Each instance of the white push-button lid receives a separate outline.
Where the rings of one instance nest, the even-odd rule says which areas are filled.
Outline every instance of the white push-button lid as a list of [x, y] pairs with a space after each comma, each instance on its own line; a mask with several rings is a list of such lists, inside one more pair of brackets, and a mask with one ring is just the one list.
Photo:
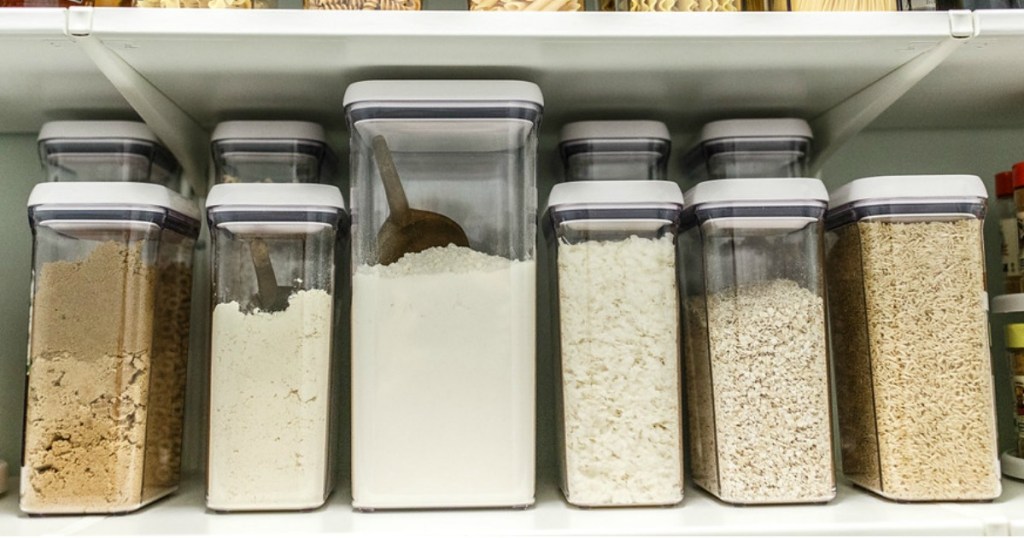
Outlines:
[[320, 125], [312, 122], [292, 121], [229, 121], [219, 123], [215, 128], [211, 137], [212, 141], [240, 139], [249, 140], [303, 140], [314, 141], [326, 144], [326, 137], [324, 128]]
[[249, 183], [247, 184], [218, 184], [211, 189], [207, 197], [206, 206], [208, 210], [219, 208], [237, 207], [256, 208], [271, 210], [293, 210], [297, 208], [315, 208], [345, 210], [345, 203], [340, 190], [333, 185], [305, 184], [259, 184]]
[[648, 139], [667, 140], [671, 139], [667, 126], [659, 121], [624, 120], [622, 121], [583, 121], [566, 124], [561, 131], [561, 143], [598, 139]]
[[375, 80], [354, 83], [347, 87], [343, 101], [345, 107], [359, 103], [389, 101], [406, 102], [444, 101], [459, 102], [516, 101], [527, 102], [542, 106], [544, 102], [540, 87], [533, 83], [513, 80]]
[[707, 181], [699, 183], [684, 194], [687, 208], [706, 205], [723, 205], [738, 204], [749, 205], [759, 203], [775, 205], [797, 204], [804, 203], [824, 204], [828, 202], [828, 193], [823, 183], [816, 178], [749, 178], [745, 179], [728, 179]]
[[700, 142], [707, 142], [720, 139], [741, 138], [772, 137], [789, 138], [796, 137], [809, 139], [813, 138], [812, 132], [808, 123], [804, 120], [796, 118], [772, 118], [768, 119], [737, 119], [716, 121], [706, 124], [701, 131]]
[[677, 183], [666, 181], [628, 180], [626, 181], [614, 180], [612, 181], [580, 181], [558, 184], [553, 187], [548, 200], [548, 209], [572, 205], [605, 205], [612, 206], [650, 203], [655, 204], [670, 204], [683, 205], [683, 196]]
[[44, 123], [36, 139], [41, 142], [54, 139], [131, 139], [158, 143], [157, 137], [145, 123], [132, 121], [53, 121]]
[[978, 176], [968, 175], [907, 175], [903, 176], [880, 176], [857, 179], [832, 192], [829, 207], [833, 209], [849, 205], [868, 204], [881, 204], [890, 202], [897, 202], [903, 204], [929, 204], [946, 201], [987, 199], [987, 192], [984, 184]]
[[116, 209], [123, 206], [152, 206], [167, 209], [198, 222], [201, 217], [200, 211], [196, 204], [177, 193], [161, 185], [132, 182], [55, 182], [36, 184], [30, 195], [27, 207], [48, 206], [71, 209], [90, 208]]

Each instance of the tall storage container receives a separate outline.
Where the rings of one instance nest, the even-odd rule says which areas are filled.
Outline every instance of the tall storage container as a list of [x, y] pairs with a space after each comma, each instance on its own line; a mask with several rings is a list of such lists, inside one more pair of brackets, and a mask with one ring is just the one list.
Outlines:
[[1000, 494], [982, 232], [987, 193], [980, 179], [974, 176], [894, 176], [866, 178], [854, 181], [832, 193], [828, 220], [829, 236], [828, 271], [831, 332], [834, 342], [838, 409], [844, 474], [857, 484], [890, 498], [904, 501], [993, 499]]
[[556, 339], [559, 452], [562, 489], [568, 502], [580, 506], [627, 506], [674, 505], [683, 499], [682, 419], [677, 235], [683, 206], [682, 193], [675, 183], [660, 181], [599, 181], [556, 184], [550, 195], [544, 226], [554, 276], [550, 295]]
[[332, 360], [334, 323], [336, 246], [345, 233], [346, 216], [339, 188], [326, 185], [272, 184], [215, 185], [206, 200], [213, 247], [213, 308], [211, 330], [207, 507], [217, 511], [311, 509], [323, 504], [334, 485], [335, 424], [336, 392], [331, 392], [337, 373]]
[[21, 475], [21, 509], [31, 514], [116, 513], [132, 511], [176, 490], [179, 482], [189, 327], [193, 249], [199, 228], [199, 213], [195, 205], [164, 187], [147, 183], [42, 183], [34, 188], [27, 204], [34, 237], [32, 298], [23, 457]]
[[647, 179], [654, 180], [664, 180], [667, 176], [666, 171], [671, 145], [671, 138], [665, 124], [657, 121], [627, 121], [588, 121], [569, 123], [562, 128], [559, 149], [564, 164], [566, 181]]
[[724, 501], [739, 504], [765, 504], [826, 502], [835, 496], [823, 273], [823, 231], [827, 194], [822, 182], [813, 178], [719, 180], [704, 182], [687, 192], [681, 247], [685, 262], [684, 294], [686, 374], [693, 481]]
[[[535, 288], [536, 188], [535, 179], [536, 135], [543, 100], [537, 85], [514, 81], [371, 81], [350, 85], [344, 99], [351, 135], [353, 234], [352, 377], [353, 505], [360, 509], [496, 506], [527, 506], [534, 501]], [[404, 186], [385, 194], [381, 171]], [[415, 210], [435, 212], [426, 225]]]

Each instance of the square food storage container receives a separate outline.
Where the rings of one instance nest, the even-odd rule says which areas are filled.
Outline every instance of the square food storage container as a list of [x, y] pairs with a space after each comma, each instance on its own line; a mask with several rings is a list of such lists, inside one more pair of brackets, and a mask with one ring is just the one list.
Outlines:
[[28, 200], [29, 214], [34, 237], [32, 296], [21, 483], [21, 510], [33, 514], [118, 513], [133, 511], [178, 489], [189, 331], [193, 249], [199, 229], [199, 211], [193, 204], [161, 185], [77, 182], [37, 184]]
[[339, 441], [335, 438], [339, 392], [334, 389], [338, 373], [333, 363], [336, 247], [346, 231], [347, 218], [340, 189], [327, 185], [274, 184], [268, 185], [214, 185], [206, 201], [213, 246], [213, 307], [211, 330], [207, 507], [218, 511], [311, 509], [323, 505], [334, 484], [334, 456]]
[[[536, 148], [543, 101], [537, 85], [516, 81], [370, 81], [350, 85], [344, 99], [351, 135], [353, 234], [352, 374], [353, 502], [356, 509], [527, 506], [534, 502]], [[401, 180], [386, 195], [380, 169], [389, 181]], [[408, 208], [439, 214], [433, 218], [410, 212]]]
[[555, 338], [558, 441], [562, 491], [569, 503], [580, 506], [668, 506], [681, 502], [683, 494], [683, 443], [677, 238], [683, 205], [682, 193], [675, 183], [663, 181], [600, 181], [559, 184], [552, 189], [543, 223], [551, 262], [551, 308]]
[[982, 180], [974, 176], [893, 176], [858, 179], [832, 193], [828, 218], [829, 240], [827, 267], [832, 339], [834, 343], [838, 410], [844, 474], [855, 483], [888, 498], [906, 501], [995, 499], [1001, 493], [995, 424], [982, 229], [987, 196]]
[[684, 258], [685, 372], [691, 448], [691, 471], [696, 484], [724, 501], [736, 504], [773, 504], [826, 502], [835, 497], [824, 279], [822, 272], [824, 219], [827, 194], [820, 180], [805, 178], [709, 180], [688, 191], [680, 241]]
[[181, 188], [180, 179], [181, 169], [177, 161], [144, 123], [127, 121], [54, 121], [44, 124], [38, 136], [38, 147], [41, 162], [46, 169], [48, 181], [125, 181], [161, 184], [178, 192]]
[[229, 121], [218, 124], [211, 137], [217, 183], [332, 183], [336, 178], [337, 159], [327, 142], [324, 129], [316, 123], [292, 121]]
[[723, 179], [805, 177], [811, 152], [812, 131], [805, 120], [790, 118], [777, 119], [743, 119], [718, 121], [706, 124], [702, 130], [698, 141], [685, 155], [683, 163], [685, 182], [691, 186], [701, 181]]
[[567, 124], [562, 129], [559, 150], [565, 169], [565, 181], [643, 179], [666, 180], [666, 168], [671, 146], [671, 138], [665, 123], [654, 121], [587, 121]]
[[896, 11], [899, 7], [900, 0], [764, 0], [769, 4], [772, 11]]

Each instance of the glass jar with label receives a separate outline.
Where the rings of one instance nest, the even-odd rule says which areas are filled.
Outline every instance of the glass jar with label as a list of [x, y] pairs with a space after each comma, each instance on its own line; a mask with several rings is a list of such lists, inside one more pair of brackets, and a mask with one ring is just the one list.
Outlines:
[[1011, 375], [1012, 391], [1014, 399], [1014, 421], [1016, 442], [1015, 446], [1018, 457], [1024, 453], [1024, 322], [1005, 325], [1005, 339]]
[[1017, 207], [1014, 199], [1013, 176], [1012, 171], [1004, 171], [995, 175], [997, 200], [995, 211], [996, 215], [999, 220], [999, 226], [1001, 245], [1001, 255], [1002, 271], [1004, 278], [1004, 288], [1006, 293], [1018, 293], [1020, 289], [1020, 267], [1019, 230], [1017, 216]]

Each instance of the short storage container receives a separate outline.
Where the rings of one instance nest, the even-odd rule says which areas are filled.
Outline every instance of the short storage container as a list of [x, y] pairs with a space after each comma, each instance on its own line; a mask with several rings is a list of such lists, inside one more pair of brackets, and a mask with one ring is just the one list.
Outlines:
[[683, 166], [686, 185], [692, 186], [702, 181], [720, 179], [805, 177], [811, 153], [812, 131], [805, 120], [790, 118], [776, 119], [743, 119], [715, 121], [704, 126], [697, 142], [684, 157]]
[[333, 363], [336, 247], [348, 228], [342, 195], [337, 187], [326, 185], [276, 184], [266, 185], [214, 185], [206, 201], [213, 244], [213, 307], [211, 330], [207, 507], [217, 511], [311, 509], [323, 504], [334, 485], [338, 391], [333, 390], [338, 372]]
[[160, 184], [175, 190], [180, 190], [181, 168], [170, 152], [160, 143], [155, 135], [144, 123], [128, 121], [55, 121], [44, 124], [38, 136], [38, 144], [40, 159], [47, 172], [47, 181], [125, 181]]
[[554, 186], [543, 223], [551, 262], [551, 299], [555, 336], [560, 468], [562, 490], [569, 503], [580, 506], [669, 506], [683, 500], [683, 444], [677, 237], [683, 205], [682, 193], [675, 183], [664, 181], [581, 181]]
[[199, 213], [194, 204], [162, 186], [144, 183], [42, 183], [34, 188], [27, 204], [34, 236], [33, 280], [21, 487], [21, 510], [33, 514], [121, 513], [133, 511], [178, 489], [191, 303], [193, 249], [199, 229]]
[[331, 183], [336, 179], [337, 159], [327, 142], [325, 131], [319, 124], [294, 121], [229, 121], [218, 124], [211, 137], [217, 183]]
[[829, 502], [835, 495], [824, 281], [822, 270], [826, 190], [818, 179], [785, 178], [705, 181], [687, 192], [681, 244], [685, 266], [684, 290], [686, 383], [693, 479], [696, 484], [726, 502], [738, 504], [771, 504]]
[[586, 121], [567, 124], [562, 128], [559, 148], [565, 170], [565, 181], [610, 180], [665, 180], [667, 164], [670, 152], [671, 138], [665, 124], [657, 121]]
[[982, 229], [987, 196], [984, 184], [976, 176], [889, 176], [855, 180], [832, 193], [828, 218], [829, 246], [827, 266], [831, 328], [834, 343], [838, 410], [844, 475], [857, 484], [888, 498], [904, 501], [988, 500], [1000, 496], [1000, 488]]
[[353, 505], [358, 509], [526, 506], [534, 502], [535, 348], [536, 137], [543, 101], [537, 85], [516, 81], [433, 81], [368, 81], [350, 85], [344, 99], [350, 130], [353, 231], [352, 368]]

